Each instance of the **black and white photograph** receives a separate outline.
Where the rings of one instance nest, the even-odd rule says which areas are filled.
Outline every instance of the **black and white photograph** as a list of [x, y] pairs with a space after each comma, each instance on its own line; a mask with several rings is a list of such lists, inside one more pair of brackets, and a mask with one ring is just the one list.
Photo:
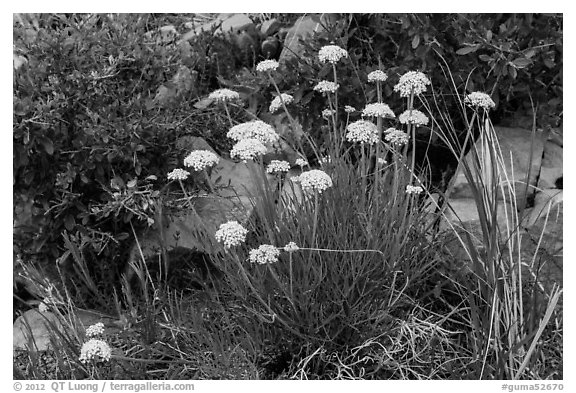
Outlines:
[[13, 391], [207, 390], [203, 381], [310, 381], [295, 389], [312, 390], [311, 381], [380, 381], [367, 390], [384, 391], [387, 381], [447, 381], [475, 381], [477, 391], [565, 390], [564, 384], [563, 191], [563, 13], [362, 13], [167, 13], [136, 12], [131, 13], [12, 13], [13, 239]]

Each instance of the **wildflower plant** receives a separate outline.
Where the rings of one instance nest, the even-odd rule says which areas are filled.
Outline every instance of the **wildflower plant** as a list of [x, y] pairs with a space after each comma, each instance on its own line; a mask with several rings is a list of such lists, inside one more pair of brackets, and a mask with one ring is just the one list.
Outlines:
[[259, 139], [249, 138], [242, 139], [237, 143], [233, 147], [230, 153], [231, 158], [237, 158], [243, 160], [243, 161], [254, 160], [263, 155], [266, 154], [267, 149], [265, 145]]
[[227, 133], [227, 137], [238, 142], [245, 139], [256, 139], [262, 144], [267, 145], [271, 145], [279, 141], [279, 137], [278, 135], [272, 126], [260, 120], [254, 120], [233, 126]]

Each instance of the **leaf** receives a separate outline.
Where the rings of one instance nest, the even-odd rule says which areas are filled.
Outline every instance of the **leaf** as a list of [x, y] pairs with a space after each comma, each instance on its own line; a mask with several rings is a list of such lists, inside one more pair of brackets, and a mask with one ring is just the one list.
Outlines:
[[486, 34], [486, 37], [487, 41], [491, 41], [493, 34], [491, 30], [488, 30]]
[[420, 37], [419, 35], [415, 35], [412, 41], [412, 48], [415, 49], [417, 48], [420, 42]]
[[38, 139], [39, 143], [42, 144], [43, 147], [47, 154], [52, 155], [53, 155], [54, 151], [54, 147], [53, 143], [50, 139], [45, 137], [42, 137]]
[[65, 218], [64, 223], [65, 227], [68, 231], [72, 231], [74, 228], [75, 224], [75, 220], [73, 215], [72, 214], [68, 214]]
[[514, 60], [513, 60], [512, 64], [516, 67], [521, 69], [526, 67], [532, 64], [532, 62], [530, 59], [524, 58], [518, 58]]
[[481, 54], [480, 56], [479, 54], [479, 59], [482, 61], [487, 62], [493, 59], [489, 56], [485, 54]]
[[136, 178], [131, 180], [127, 183], [127, 187], [130, 188], [134, 188], [137, 184], [137, 180]]
[[475, 52], [476, 51], [480, 48], [480, 45], [474, 45], [472, 46], [467, 46], [463, 47], [456, 51], [456, 54], [460, 55], [464, 55]]

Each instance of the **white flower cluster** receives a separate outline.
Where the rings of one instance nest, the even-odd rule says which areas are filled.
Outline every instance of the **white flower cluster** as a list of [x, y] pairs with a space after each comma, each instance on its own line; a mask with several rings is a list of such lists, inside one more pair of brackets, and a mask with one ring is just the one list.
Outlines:
[[382, 82], [386, 81], [388, 77], [387, 74], [380, 70], [376, 70], [371, 72], [367, 75], [368, 82], [374, 82], [378, 81]]
[[427, 125], [429, 121], [428, 117], [418, 110], [413, 109], [411, 110], [407, 110], [402, 113], [398, 118], [401, 124], [413, 124], [417, 126], [423, 125]]
[[466, 104], [472, 107], [479, 107], [488, 110], [495, 107], [495, 103], [488, 94], [481, 92], [473, 92], [466, 96], [464, 100], [465, 104]]
[[411, 194], [419, 194], [423, 192], [423, 188], [419, 186], [406, 185], [406, 193]]
[[399, 92], [401, 97], [409, 97], [413, 92], [416, 96], [427, 90], [426, 86], [431, 84], [430, 80], [421, 72], [413, 71], [409, 71], [400, 77], [399, 81], [394, 87], [394, 91]]
[[348, 57], [348, 52], [344, 49], [336, 45], [328, 45], [321, 48], [318, 55], [320, 62], [324, 63], [329, 62], [333, 64], [337, 63], [340, 59]]
[[282, 102], [286, 105], [290, 104], [293, 100], [293, 96], [282, 92], [280, 96], [276, 96], [271, 102], [269, 109], [269, 110], [272, 114], [282, 107]]
[[296, 244], [295, 242], [289, 242], [289, 243], [285, 245], [283, 249], [284, 249], [285, 252], [294, 252], [299, 250], [300, 249]]
[[290, 165], [287, 161], [281, 160], [271, 160], [266, 169], [266, 172], [271, 174], [276, 173], [281, 173], [288, 172], [290, 169]]
[[385, 131], [385, 135], [384, 139], [393, 145], [402, 145], [407, 144], [409, 140], [409, 136], [407, 133], [397, 129], [393, 128], [390, 128]]
[[263, 72], [272, 71], [276, 70], [279, 66], [278, 62], [274, 60], [266, 60], [259, 62], [256, 67], [257, 72]]
[[362, 116], [377, 117], [385, 118], [389, 117], [393, 118], [395, 115], [388, 105], [383, 103], [372, 103], [366, 105], [362, 112]]
[[305, 166], [309, 165], [308, 161], [302, 158], [299, 158], [295, 160], [295, 165], [297, 165], [301, 167], [301, 168]]
[[332, 116], [336, 114], [336, 111], [332, 109], [324, 109], [322, 112], [322, 117], [328, 119]]
[[214, 100], [218, 102], [223, 102], [228, 101], [235, 100], [240, 98], [239, 93], [235, 91], [229, 89], [223, 88], [224, 89], [219, 89], [209, 94], [208, 98]]
[[98, 322], [97, 324], [91, 325], [87, 328], [85, 332], [87, 337], [91, 338], [105, 334], [104, 333], [104, 325], [102, 322]]
[[351, 123], [347, 126], [347, 130], [346, 139], [349, 141], [364, 144], [366, 143], [371, 145], [378, 142], [379, 139], [377, 126], [373, 123], [369, 121], [364, 120], [360, 120], [355, 122]]
[[353, 107], [348, 105], [346, 105], [344, 109], [346, 113], [353, 113], [357, 110]]
[[47, 304], [43, 301], [39, 303], [38, 307], [38, 311], [42, 313], [49, 311], [49, 308]]
[[249, 253], [249, 261], [252, 263], [257, 263], [262, 264], [273, 263], [277, 262], [280, 252], [277, 247], [270, 245], [265, 244], [259, 246], [258, 249], [252, 249]]
[[184, 165], [188, 167], [192, 167], [196, 171], [201, 171], [209, 167], [217, 165], [219, 161], [219, 157], [213, 152], [208, 150], [193, 150], [184, 160]]
[[318, 83], [313, 89], [314, 91], [318, 91], [322, 93], [335, 93], [339, 86], [337, 83], [330, 81], [323, 80]]
[[384, 159], [385, 158], [379, 157], [377, 161], [379, 165], [385, 165], [389, 163]]
[[328, 174], [323, 171], [314, 169], [303, 173], [299, 176], [292, 179], [299, 181], [303, 190], [306, 191], [316, 191], [320, 194], [324, 191], [329, 188], [333, 186], [332, 180]]
[[273, 127], [266, 123], [260, 120], [254, 120], [233, 126], [227, 133], [227, 137], [239, 142], [244, 139], [257, 139], [263, 144], [273, 144], [279, 141], [279, 137]]
[[227, 223], [221, 224], [219, 228], [216, 232], [215, 237], [217, 241], [223, 243], [225, 248], [229, 248], [240, 244], [245, 241], [248, 231], [247, 229], [246, 229], [236, 221], [228, 221]]
[[230, 152], [231, 158], [238, 158], [244, 161], [252, 160], [262, 155], [266, 154], [267, 148], [260, 140], [252, 138], [249, 138], [241, 140], [235, 144]]
[[177, 168], [167, 174], [167, 178], [170, 180], [186, 180], [190, 174], [191, 173], [181, 168]]
[[91, 360], [104, 361], [109, 361], [111, 356], [111, 348], [105, 341], [98, 339], [93, 338], [83, 344], [81, 348], [81, 352], [79, 360], [83, 363], [86, 363]]

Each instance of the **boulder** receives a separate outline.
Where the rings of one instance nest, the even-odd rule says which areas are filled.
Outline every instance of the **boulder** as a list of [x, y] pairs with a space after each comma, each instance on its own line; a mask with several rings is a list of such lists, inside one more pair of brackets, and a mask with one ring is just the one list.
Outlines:
[[298, 176], [303, 172], [299, 169], [292, 169], [286, 174], [280, 193], [278, 207], [280, 220], [281, 220], [294, 214], [298, 210], [298, 205], [302, 203], [304, 199], [304, 194], [302, 189], [300, 183], [293, 179]]
[[280, 22], [275, 18], [274, 18], [263, 21], [260, 27], [260, 31], [263, 36], [267, 37], [272, 35], [279, 31], [280, 27]]
[[18, 349], [32, 351], [44, 351], [49, 349], [53, 343], [50, 341], [53, 339], [58, 340], [58, 331], [63, 333], [64, 329], [62, 324], [54, 313], [50, 312], [41, 312], [36, 309], [32, 309], [25, 312], [24, 314], [17, 318], [13, 325], [13, 350]]
[[294, 57], [298, 57], [302, 56], [304, 47], [301, 41], [310, 38], [313, 34], [322, 30], [324, 26], [336, 20], [337, 18], [336, 14], [321, 14], [320, 16], [316, 15], [305, 15], [299, 18], [294, 25], [287, 31], [282, 51], [279, 58], [280, 64]]
[[538, 182], [538, 189], [544, 189], [555, 188], [557, 180], [563, 177], [563, 147], [549, 140], [544, 144], [542, 160]]
[[[519, 207], [523, 207], [523, 201], [525, 201], [525, 197], [534, 194], [536, 189], [537, 181], [541, 166], [544, 146], [542, 133], [537, 131], [534, 136], [532, 157], [530, 153], [532, 146], [532, 131], [519, 128], [495, 127], [495, 131], [498, 139], [505, 167], [505, 174], [501, 173], [501, 179], [513, 181], [516, 192], [516, 198]], [[462, 167], [458, 167], [450, 196], [451, 199], [469, 198], [473, 197], [471, 188], [463, 172]], [[465, 157], [466, 162], [470, 165], [473, 161], [472, 150]], [[475, 147], [479, 152], [481, 148], [480, 139], [475, 143]], [[527, 178], [529, 186], [527, 194], [525, 192]], [[498, 198], [503, 199], [501, 194]]]
[[192, 29], [181, 37], [181, 41], [187, 41], [195, 37], [199, 34], [206, 31], [211, 31], [214, 29], [214, 35], [218, 35], [230, 33], [231, 34], [237, 34], [242, 31], [248, 31], [252, 34], [255, 30], [255, 26], [251, 19], [245, 14], [240, 13], [236, 14], [223, 13], [219, 15], [211, 21], [203, 24], [202, 25]]

